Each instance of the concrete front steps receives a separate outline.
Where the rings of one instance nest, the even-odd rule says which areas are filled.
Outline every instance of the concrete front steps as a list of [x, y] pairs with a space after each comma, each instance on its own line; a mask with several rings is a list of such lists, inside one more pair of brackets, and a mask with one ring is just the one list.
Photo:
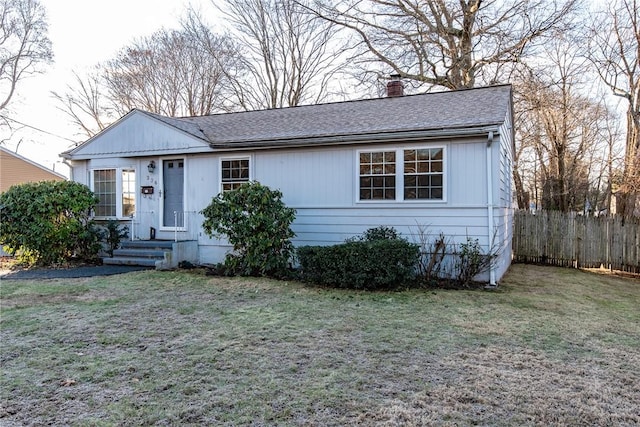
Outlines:
[[116, 265], [129, 265], [153, 267], [158, 270], [171, 269], [176, 268], [181, 261], [188, 261], [192, 263], [197, 263], [198, 257], [198, 248], [197, 241], [180, 241], [176, 242], [171, 240], [135, 240], [131, 241], [122, 241], [119, 249], [114, 250], [113, 257], [109, 257], [103, 258], [103, 264]]

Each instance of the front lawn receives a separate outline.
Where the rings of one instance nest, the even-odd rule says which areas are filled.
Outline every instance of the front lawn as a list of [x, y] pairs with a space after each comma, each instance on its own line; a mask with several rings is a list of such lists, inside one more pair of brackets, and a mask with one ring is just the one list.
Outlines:
[[194, 272], [143, 272], [86, 279], [35, 281], [2, 280], [0, 287], [1, 425], [297, 425], [321, 426], [334, 425], [640, 425], [640, 281], [568, 269], [514, 265], [497, 291], [454, 291], [438, 290], [372, 293], [314, 288], [299, 284], [257, 279], [213, 278]]

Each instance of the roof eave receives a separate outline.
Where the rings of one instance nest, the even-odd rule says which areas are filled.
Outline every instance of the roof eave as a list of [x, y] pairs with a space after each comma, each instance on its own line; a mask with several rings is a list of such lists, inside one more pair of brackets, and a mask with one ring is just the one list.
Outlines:
[[188, 154], [195, 154], [212, 153], [212, 149], [206, 145], [202, 147], [194, 147], [179, 149], [156, 150], [158, 149], [144, 151], [128, 152], [114, 152], [95, 154], [76, 155], [72, 157], [70, 156], [64, 157], [65, 159], [75, 161], [89, 160], [101, 158], [123, 157], [130, 158], [138, 158]]
[[351, 145], [363, 143], [405, 141], [450, 138], [466, 138], [476, 136], [483, 136], [491, 132], [498, 135], [500, 123], [495, 124], [460, 128], [438, 129], [357, 134], [339, 135], [271, 140], [262, 140], [231, 142], [209, 143], [212, 148], [218, 150], [237, 150], [291, 148], [344, 145]]

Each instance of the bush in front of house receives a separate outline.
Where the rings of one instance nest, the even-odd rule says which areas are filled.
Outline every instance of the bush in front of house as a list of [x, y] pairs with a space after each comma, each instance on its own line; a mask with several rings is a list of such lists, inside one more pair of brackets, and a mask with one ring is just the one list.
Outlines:
[[90, 212], [99, 201], [87, 186], [71, 181], [43, 181], [35, 183], [26, 183], [13, 186], [0, 195], [0, 241], [8, 252], [17, 256], [18, 261], [30, 264], [49, 265], [63, 262], [75, 256], [85, 258], [95, 258], [100, 248], [100, 233], [90, 219]]
[[233, 190], [218, 194], [205, 209], [201, 211], [205, 218], [203, 228], [210, 237], [225, 236], [233, 247], [233, 252], [227, 255], [224, 263], [225, 273], [233, 275], [283, 277], [288, 274], [294, 250], [290, 239], [295, 235], [290, 227], [295, 217], [295, 210], [287, 207], [282, 201], [282, 193], [256, 182], [248, 182]]
[[368, 229], [361, 236], [356, 239], [358, 240], [365, 241], [388, 240], [397, 240], [401, 239], [400, 235], [394, 227], [382, 226], [377, 227]]
[[349, 240], [342, 244], [330, 246], [305, 246], [297, 249], [297, 254], [301, 269], [302, 280], [322, 285], [343, 288], [365, 290], [379, 290], [392, 289], [410, 282], [414, 279], [420, 254], [419, 245], [408, 242], [398, 236], [394, 229], [387, 227], [380, 227], [368, 230], [361, 237]]
[[120, 224], [117, 220], [109, 219], [103, 226], [102, 232], [105, 245], [105, 252], [110, 256], [108, 257], [113, 257], [114, 250], [119, 248], [122, 240], [129, 237], [129, 229], [127, 226]]
[[494, 244], [485, 254], [477, 238], [467, 237], [465, 242], [459, 244], [459, 248], [456, 254], [455, 268], [457, 281], [461, 286], [466, 287], [474, 285], [473, 279], [478, 275], [489, 271], [497, 260], [498, 254]]

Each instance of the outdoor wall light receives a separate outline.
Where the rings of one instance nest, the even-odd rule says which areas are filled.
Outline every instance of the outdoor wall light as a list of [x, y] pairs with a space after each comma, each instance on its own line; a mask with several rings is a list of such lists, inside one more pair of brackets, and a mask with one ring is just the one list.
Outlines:
[[153, 173], [155, 171], [156, 165], [154, 160], [151, 160], [147, 167], [149, 172], [149, 173]]

